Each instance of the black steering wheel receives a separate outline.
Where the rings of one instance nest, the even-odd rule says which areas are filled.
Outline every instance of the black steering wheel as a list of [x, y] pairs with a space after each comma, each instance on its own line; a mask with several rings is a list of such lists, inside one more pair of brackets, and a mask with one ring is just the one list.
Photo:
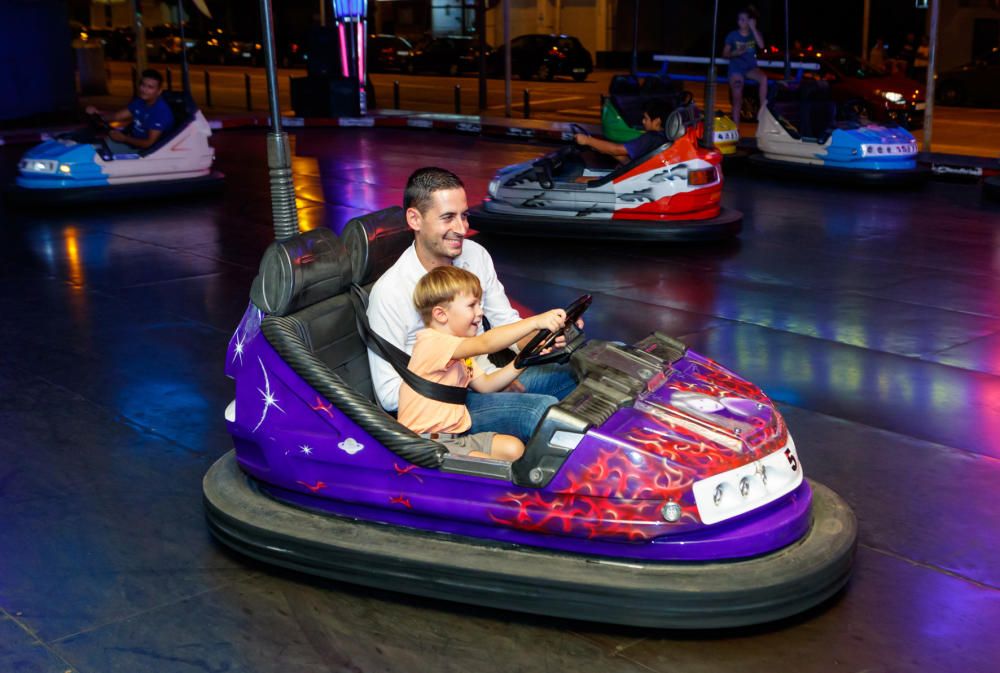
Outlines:
[[572, 123], [568, 126], [570, 131], [574, 136], [578, 133], [588, 136], [593, 135], [580, 125], [576, 123]]
[[99, 133], [108, 133], [112, 130], [112, 126], [102, 117], [96, 113], [91, 113], [86, 116], [89, 124], [93, 130]]
[[[531, 366], [567, 361], [574, 351], [582, 345], [584, 334], [576, 328], [575, 324], [589, 307], [593, 299], [592, 295], [585, 294], [573, 301], [566, 309], [566, 319], [563, 327], [555, 332], [547, 330], [539, 330], [535, 335], [518, 354], [514, 361], [514, 367], [520, 369]], [[566, 336], [566, 346], [546, 352], [560, 336]]]

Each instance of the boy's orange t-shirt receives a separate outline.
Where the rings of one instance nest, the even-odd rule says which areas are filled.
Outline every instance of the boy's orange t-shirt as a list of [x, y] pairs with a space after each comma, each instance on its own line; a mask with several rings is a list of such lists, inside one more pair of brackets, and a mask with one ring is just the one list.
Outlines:
[[[434, 382], [459, 387], [468, 387], [469, 383], [483, 373], [473, 358], [458, 360], [451, 358], [463, 339], [428, 327], [417, 333], [408, 368], [421, 377]], [[400, 386], [398, 419], [400, 423], [417, 433], [445, 432], [450, 433], [464, 433], [471, 425], [471, 417], [465, 405], [450, 404], [422, 397], [404, 382]]]

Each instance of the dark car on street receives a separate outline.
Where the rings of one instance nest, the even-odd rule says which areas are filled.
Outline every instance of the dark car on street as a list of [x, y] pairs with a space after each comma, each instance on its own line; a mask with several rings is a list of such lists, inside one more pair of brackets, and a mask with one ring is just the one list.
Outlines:
[[199, 50], [204, 39], [196, 34], [190, 27], [186, 26], [183, 41], [178, 27], [168, 24], [148, 27], [145, 32], [147, 57], [150, 61], [167, 62], [181, 62], [183, 50], [186, 46], [189, 61], [198, 59], [196, 55]]
[[[435, 38], [415, 49], [407, 71], [415, 73], [430, 72], [453, 76], [465, 72], [479, 72], [479, 38], [474, 36], [444, 36]], [[493, 52], [492, 47], [486, 45], [487, 68]]]
[[370, 72], [382, 72], [391, 70], [402, 71], [408, 70], [413, 54], [413, 47], [410, 42], [400, 36], [385, 34], [372, 34], [368, 36], [367, 47], [367, 56], [368, 62], [367, 67]]
[[125, 28], [90, 29], [89, 41], [98, 40], [103, 47], [105, 57], [110, 60], [133, 60], [135, 56], [135, 42], [133, 30]]
[[196, 43], [194, 47], [189, 49], [188, 58], [190, 62], [208, 64], [257, 66], [263, 64], [264, 56], [261, 42], [252, 38], [232, 35], [221, 28], [209, 28], [205, 35], [194, 38]]
[[993, 107], [1000, 106], [1000, 47], [995, 47], [989, 52], [967, 64], [938, 74], [936, 88], [938, 101], [945, 105], [967, 105]]
[[[556, 76], [567, 76], [579, 82], [584, 81], [593, 70], [593, 61], [590, 53], [582, 45], [576, 37], [565, 35], [530, 34], [519, 36], [511, 41], [511, 66], [513, 74], [525, 80], [534, 78], [549, 81]], [[491, 64], [491, 73], [503, 75], [504, 67], [504, 47], [500, 46], [494, 53]]]

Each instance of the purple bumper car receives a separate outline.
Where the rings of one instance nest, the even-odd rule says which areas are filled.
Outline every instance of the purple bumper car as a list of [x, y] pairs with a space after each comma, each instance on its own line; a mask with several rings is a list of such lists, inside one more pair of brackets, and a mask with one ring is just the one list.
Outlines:
[[580, 381], [576, 390], [545, 414], [520, 459], [512, 463], [458, 456], [402, 427], [375, 403], [364, 342], [356, 319], [365, 287], [410, 243], [397, 207], [350, 221], [340, 239], [324, 228], [270, 246], [252, 288], [251, 303], [229, 344], [225, 371], [235, 382], [235, 398], [224, 415], [235, 446], [204, 477], [204, 498], [211, 531], [223, 544], [266, 562], [343, 581], [429, 597], [553, 616], [643, 626], [690, 629], [738, 626], [775, 620], [807, 610], [836, 594], [849, 579], [858, 529], [853, 512], [835, 492], [803, 477], [803, 467], [781, 414], [758, 387], [658, 331], [632, 345], [578, 339], [563, 353]]

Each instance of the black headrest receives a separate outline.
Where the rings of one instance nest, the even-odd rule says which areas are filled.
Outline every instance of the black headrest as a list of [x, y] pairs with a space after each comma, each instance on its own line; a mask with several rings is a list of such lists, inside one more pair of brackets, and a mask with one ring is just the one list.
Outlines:
[[256, 306], [266, 313], [281, 316], [289, 314], [346, 291], [352, 282], [352, 276], [350, 256], [343, 244], [331, 230], [324, 228], [318, 228], [284, 241], [272, 243], [262, 257], [258, 274], [251, 287], [251, 299]]
[[688, 127], [696, 123], [699, 119], [699, 115], [697, 109], [692, 105], [679, 107], [671, 112], [668, 116], [664, 125], [664, 133], [667, 139], [672, 142], [677, 140], [684, 136]]
[[179, 124], [194, 116], [197, 109], [197, 105], [189, 93], [182, 91], [163, 91], [161, 96], [170, 109], [174, 117], [175, 124]]
[[353, 269], [353, 279], [356, 283], [364, 285], [374, 281], [386, 271], [413, 242], [413, 234], [405, 219], [405, 211], [398, 205], [349, 220], [341, 233], [341, 238], [349, 252]]
[[614, 75], [609, 85], [609, 95], [638, 95], [640, 87], [638, 79], [631, 75]]
[[674, 92], [679, 87], [672, 81], [665, 80], [658, 76], [650, 76], [643, 79], [640, 91], [643, 96], [663, 96]]

